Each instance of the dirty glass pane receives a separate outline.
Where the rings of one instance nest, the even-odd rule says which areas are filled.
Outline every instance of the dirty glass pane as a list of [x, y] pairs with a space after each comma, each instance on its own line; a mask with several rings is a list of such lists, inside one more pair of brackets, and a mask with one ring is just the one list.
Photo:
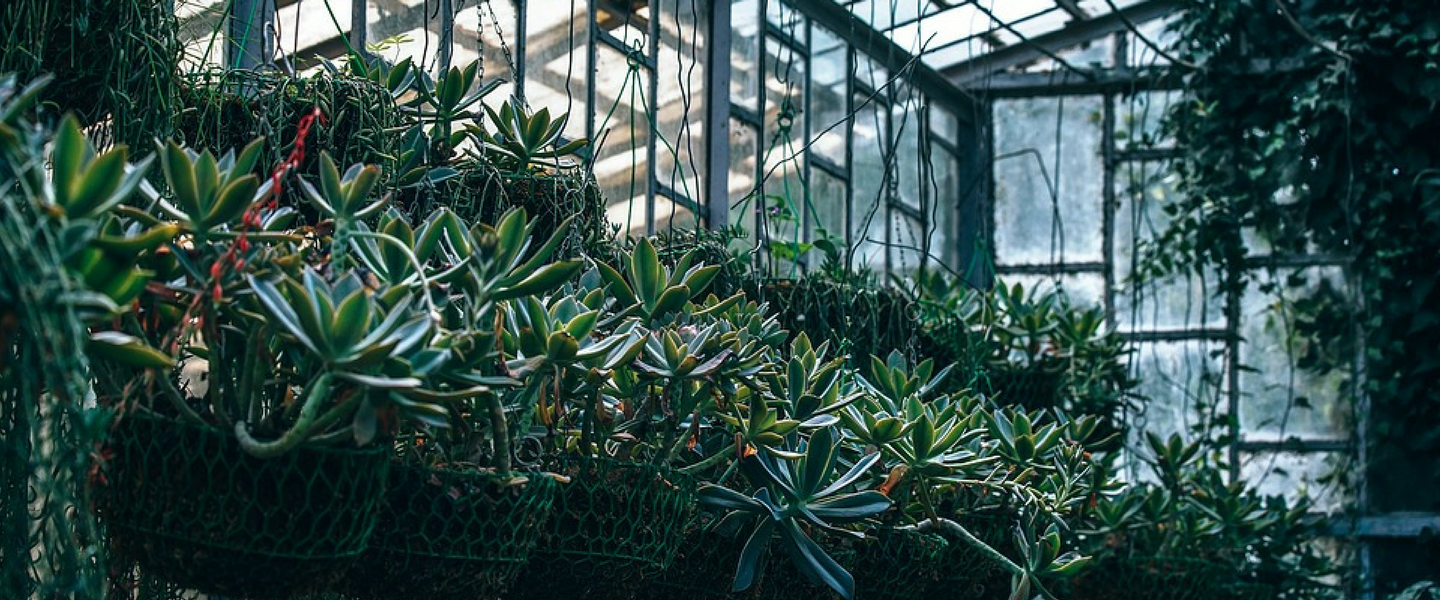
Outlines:
[[839, 250], [843, 250], [845, 230], [846, 182], [818, 169], [811, 169], [810, 215], [807, 224], [809, 231], [809, 240], [813, 242], [824, 237], [832, 237]]
[[[728, 197], [731, 204], [729, 214], [731, 225], [753, 233], [756, 220], [755, 212], [757, 204], [755, 200], [756, 173], [759, 134], [754, 128], [735, 119], [730, 120], [730, 161], [728, 169]], [[747, 244], [754, 244], [753, 238]]]
[[897, 145], [897, 157], [895, 163], [895, 175], [898, 179], [898, 199], [905, 205], [917, 211], [921, 210], [923, 189], [922, 182], [926, 180], [925, 170], [926, 164], [920, 154], [921, 133], [924, 126], [918, 109], [922, 98], [908, 86], [897, 95], [901, 103], [892, 109], [892, 124], [898, 134]]
[[1117, 99], [1116, 106], [1117, 115], [1115, 137], [1116, 147], [1123, 150], [1166, 147], [1174, 147], [1174, 138], [1165, 134], [1162, 126], [1163, 120], [1174, 104], [1181, 101], [1181, 92], [1175, 91], [1143, 92]]
[[[547, 107], [552, 115], [568, 113], [570, 117], [564, 132], [568, 139], [579, 139], [586, 136], [586, 122], [590, 115], [586, 105], [587, 54], [584, 50], [588, 37], [588, 16], [587, 3], [582, 0], [572, 2], [564, 1], [541, 5], [531, 3], [527, 5], [526, 26], [526, 65], [525, 90], [526, 100], [535, 111]], [[496, 104], [504, 97], [492, 95]]]
[[932, 202], [927, 207], [930, 211], [930, 252], [933, 259], [941, 261], [952, 269], [959, 271], [961, 266], [956, 264], [959, 256], [958, 240], [954, 236], [956, 232], [960, 190], [958, 158], [936, 145], [932, 145], [932, 164], [931, 181], [926, 183], [931, 189]]
[[733, 0], [731, 11], [732, 34], [731, 63], [731, 78], [730, 91], [732, 103], [753, 112], [758, 111], [761, 69], [760, 48], [760, 41], [763, 30], [759, 21], [759, 0]]
[[890, 249], [889, 268], [891, 273], [900, 274], [912, 273], [918, 270], [925, 252], [925, 228], [921, 222], [911, 218], [898, 209], [892, 208], [890, 212], [889, 238]]
[[1351, 346], [1350, 322], [1343, 316], [1321, 317], [1328, 329], [1313, 340], [1296, 333], [1296, 321], [1307, 317], [1304, 311], [1313, 309], [1317, 302], [1346, 305], [1347, 290], [1339, 267], [1318, 267], [1302, 270], [1283, 270], [1275, 274], [1260, 273], [1243, 298], [1240, 330], [1242, 335], [1241, 362], [1246, 368], [1240, 376], [1242, 395], [1240, 417], [1246, 440], [1279, 440], [1294, 437], [1305, 439], [1345, 439], [1354, 421], [1348, 381], [1354, 352]]
[[1263, 496], [1280, 495], [1293, 502], [1303, 495], [1312, 499], [1316, 512], [1330, 512], [1340, 509], [1341, 502], [1345, 500], [1347, 483], [1343, 479], [1343, 474], [1353, 468], [1352, 460], [1340, 453], [1319, 452], [1311, 453], [1280, 452], [1275, 453], [1242, 453], [1240, 461], [1240, 479], [1258, 490]]
[[1041, 294], [1057, 290], [1065, 293], [1072, 305], [1085, 308], [1102, 306], [1104, 297], [1104, 281], [1101, 273], [1084, 273], [1053, 276], [1049, 275], [1017, 274], [1002, 274], [999, 279], [1007, 285], [1020, 284], [1026, 289], [1038, 289]]
[[[885, 231], [887, 215], [885, 211], [887, 180], [886, 149], [889, 143], [886, 110], [875, 102], [858, 110], [853, 125], [853, 157], [852, 172], [853, 202], [850, 246], [856, 251], [853, 266], [883, 269]], [[863, 99], [856, 97], [857, 106]]]
[[1156, 240], [1169, 224], [1162, 207], [1178, 198], [1175, 188], [1179, 178], [1165, 162], [1135, 162], [1119, 165], [1116, 177], [1116, 200], [1114, 251], [1114, 272], [1117, 285], [1115, 306], [1118, 323], [1123, 330], [1189, 329], [1224, 326], [1224, 298], [1217, 296], [1222, 282], [1217, 272], [1209, 272], [1204, 276], [1186, 275], [1139, 281], [1132, 278], [1141, 257], [1136, 255], [1136, 249]]
[[1130, 428], [1132, 432], [1131, 447], [1137, 447], [1142, 441], [1137, 432], [1151, 431], [1162, 437], [1177, 433], [1192, 438], [1197, 429], [1218, 425], [1218, 417], [1228, 408], [1228, 401], [1223, 394], [1224, 370], [1223, 344], [1217, 341], [1189, 340], [1137, 343], [1130, 359], [1133, 374], [1140, 382], [1136, 392], [1144, 399], [1139, 410], [1131, 414]]
[[847, 56], [848, 48], [837, 36], [816, 24], [813, 28], [811, 54], [811, 138], [817, 138], [810, 151], [825, 158], [842, 167], [845, 163], [845, 144], [847, 109]]
[[1007, 100], [996, 101], [994, 109], [995, 163], [995, 229], [996, 261], [1000, 264], [1042, 264], [1054, 261], [1072, 262], [1099, 261], [1102, 257], [1102, 200], [1103, 168], [1101, 153], [1101, 100], [1098, 96]]
[[647, 150], [650, 134], [646, 112], [649, 106], [643, 102], [638, 88], [645, 86], [646, 71], [639, 69], [627, 76], [631, 67], [625, 55], [607, 46], [597, 45], [596, 103], [608, 113], [608, 118], [597, 114], [596, 141], [598, 152], [593, 169], [607, 204], [607, 216], [612, 224], [619, 224], [621, 235], [640, 235], [646, 231], [646, 206], [649, 187]]
[[705, 8], [708, 4], [699, 0], [665, 0], [659, 3], [661, 37], [658, 66], [657, 129], [657, 176], [660, 183], [691, 199], [700, 199], [703, 186], [701, 175], [704, 160], [704, 106], [706, 93]]

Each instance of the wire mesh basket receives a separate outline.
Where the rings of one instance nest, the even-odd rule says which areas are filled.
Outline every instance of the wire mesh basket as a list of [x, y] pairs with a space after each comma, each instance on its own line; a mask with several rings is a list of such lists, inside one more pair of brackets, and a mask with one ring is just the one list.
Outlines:
[[568, 458], [554, 465], [555, 470], [571, 479], [557, 493], [554, 517], [541, 535], [540, 544], [514, 588], [511, 598], [550, 599], [572, 596], [589, 597], [632, 597], [641, 584], [666, 568], [678, 552], [696, 505], [695, 484], [691, 477], [665, 467], [606, 458]]
[[437, 598], [464, 598], [472, 600], [500, 597], [509, 587], [531, 555], [550, 517], [558, 485], [550, 476], [534, 476], [517, 485], [507, 485], [495, 474], [397, 464], [392, 466], [389, 486], [378, 526], [366, 552], [340, 586], [350, 597], [367, 600], [431, 600]]
[[365, 548], [380, 512], [389, 464], [385, 448], [347, 449], [303, 445], [285, 456], [265, 461], [245, 453], [232, 436], [222, 431], [152, 416], [132, 413], [112, 433], [99, 508], [102, 521], [108, 528], [116, 560], [182, 588], [255, 599], [280, 598], [327, 587], [344, 574]]

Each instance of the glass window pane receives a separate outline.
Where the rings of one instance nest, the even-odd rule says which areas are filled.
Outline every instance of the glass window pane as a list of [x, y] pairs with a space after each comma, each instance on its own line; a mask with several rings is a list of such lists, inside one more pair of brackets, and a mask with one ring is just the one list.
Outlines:
[[1218, 274], [1212, 272], [1203, 277], [1190, 274], [1158, 280], [1135, 281], [1131, 278], [1137, 265], [1136, 248], [1155, 240], [1170, 223], [1162, 208], [1179, 197], [1175, 187], [1179, 178], [1168, 164], [1156, 162], [1132, 162], [1119, 165], [1115, 183], [1117, 204], [1115, 218], [1114, 271], [1118, 289], [1114, 300], [1121, 330], [1189, 329], [1224, 326], [1224, 299], [1217, 296], [1222, 282]]
[[767, 0], [766, 5], [766, 17], [769, 22], [804, 42], [803, 25], [803, 18], [801, 14], [789, 6], [782, 0]]
[[921, 131], [924, 125], [920, 120], [919, 106], [921, 98], [912, 89], [906, 88], [910, 93], [909, 97], [904, 97], [904, 103], [892, 108], [892, 125], [898, 133], [895, 166], [895, 175], [898, 179], [898, 198], [905, 205], [917, 211], [921, 210], [923, 191], [922, 182], [926, 181], [925, 164], [920, 155], [920, 145]]
[[763, 33], [759, 20], [759, 0], [733, 0], [731, 9], [732, 33], [730, 94], [732, 103], [754, 112], [758, 112], [761, 69], [760, 48], [760, 37]]
[[[604, 112], [597, 114], [596, 130], [598, 151], [593, 170], [607, 204], [607, 216], [612, 224], [620, 225], [620, 235], [642, 235], [646, 229], [646, 207], [649, 185], [647, 151], [650, 134], [646, 112], [647, 106], [642, 101], [641, 88], [646, 86], [647, 71], [629, 64], [626, 56], [607, 46], [597, 44], [596, 103]], [[632, 68], [637, 70], [627, 76]]]
[[794, 242], [801, 239], [803, 209], [806, 199], [806, 187], [804, 182], [805, 110], [806, 64], [803, 56], [771, 37], [766, 49], [768, 55], [762, 152], [764, 168], [761, 183], [767, 209], [764, 215], [767, 224], [766, 231], [774, 238]]
[[818, 138], [809, 151], [828, 159], [836, 165], [843, 166], [845, 162], [845, 139], [847, 111], [847, 47], [832, 33], [816, 24], [813, 28], [813, 45], [811, 51], [811, 136]]
[[[730, 120], [730, 157], [728, 169], [728, 195], [730, 203], [729, 217], [731, 225], [753, 233], [756, 220], [755, 210], [757, 204], [754, 199], [756, 194], [756, 167], [758, 156], [759, 133], [753, 128], [735, 119]], [[748, 245], [755, 243], [752, 239], [744, 243]]]
[[[889, 140], [886, 111], [881, 105], [873, 102], [858, 110], [853, 123], [853, 153], [852, 174], [853, 202], [850, 246], [855, 249], [854, 267], [883, 269], [886, 219], [886, 197], [884, 193], [887, 185], [885, 155]], [[859, 105], [864, 99], [857, 97], [854, 101]]]
[[995, 168], [995, 230], [996, 262], [1002, 264], [1044, 264], [1053, 260], [1070, 262], [1101, 261], [1102, 200], [1103, 168], [1101, 153], [1101, 101], [1099, 97], [1068, 97], [996, 101], [994, 111], [996, 159]]
[[[1348, 436], [1353, 418], [1349, 396], [1349, 373], [1353, 358], [1349, 321], [1343, 317], [1334, 317], [1335, 327], [1318, 339], [1308, 339], [1295, 333], [1296, 302], [1302, 300], [1310, 307], [1316, 306], [1316, 301], [1344, 306], [1348, 296], [1340, 267], [1326, 267], [1303, 270], [1283, 270], [1275, 274], [1261, 273], [1243, 296], [1241, 316], [1241, 362], [1248, 368], [1241, 373], [1240, 382], [1242, 393], [1240, 419], [1246, 440], [1278, 440], [1293, 437], [1304, 439], [1344, 439]], [[1318, 372], [1309, 365], [1335, 367], [1327, 372]]]
[[915, 272], [919, 269], [926, 244], [925, 228], [921, 222], [911, 218], [898, 209], [891, 208], [890, 213], [889, 235], [890, 261], [888, 266], [891, 273], [902, 274]]
[[1350, 470], [1350, 459], [1342, 454], [1325, 452], [1307, 453], [1284, 452], [1274, 453], [1267, 452], [1241, 455], [1239, 476], [1241, 480], [1254, 487], [1264, 496], [1279, 495], [1293, 501], [1304, 495], [1310, 498], [1319, 512], [1331, 512], [1339, 509], [1346, 495], [1344, 491], [1349, 485], [1338, 476]]
[[[583, 48], [588, 38], [588, 11], [584, 1], [539, 5], [533, 2], [527, 5], [526, 26], [526, 66], [525, 89], [526, 100], [534, 110], [548, 108], [552, 114], [568, 113], [570, 117], [564, 132], [568, 139], [579, 139], [586, 136], [586, 121], [590, 115], [586, 108], [586, 91], [587, 53], [574, 48]], [[493, 94], [492, 100], [505, 97]]]
[[[650, 29], [649, 24], [650, 12], [645, 4], [596, 2], [596, 22], [600, 30], [619, 40], [627, 48], [632, 48], [647, 53], [650, 48]], [[626, 4], [633, 8], [626, 10]]]
[[[810, 231], [809, 240], [813, 242], [824, 237], [832, 237], [838, 249], [843, 250], [845, 239], [846, 184], [844, 180], [837, 178], [824, 171], [812, 168], [810, 185], [810, 215], [807, 225]], [[821, 257], [817, 254], [811, 262], [818, 265]]]
[[855, 55], [856, 59], [854, 76], [857, 82], [868, 87], [873, 91], [883, 89], [889, 78], [888, 70], [868, 56], [857, 52]]
[[950, 110], [933, 103], [929, 105], [930, 125], [932, 133], [939, 139], [949, 142], [953, 144], [958, 143], [958, 119]]
[[703, 186], [701, 177], [705, 146], [704, 123], [704, 107], [706, 88], [706, 68], [704, 2], [668, 0], [659, 3], [661, 42], [658, 65], [657, 132], [657, 175], [659, 182], [687, 198], [700, 199]]
[[1225, 376], [1224, 345], [1217, 341], [1189, 340], [1185, 341], [1144, 342], [1134, 345], [1135, 350], [1131, 357], [1132, 373], [1140, 382], [1136, 392], [1146, 399], [1141, 408], [1130, 417], [1131, 447], [1136, 449], [1142, 442], [1140, 432], [1149, 431], [1164, 437], [1177, 433], [1192, 439], [1197, 430], [1204, 431], [1218, 424], [1218, 416], [1227, 412], [1228, 400], [1223, 394]]
[[941, 261], [952, 269], [960, 271], [962, 266], [957, 264], [960, 251], [957, 243], [964, 242], [955, 237], [959, 207], [960, 190], [958, 157], [932, 145], [932, 181], [928, 182], [932, 186], [932, 196], [936, 199], [928, 205], [932, 225], [930, 233], [930, 251], [932, 259]]
[[1140, 93], [1120, 98], [1117, 103], [1117, 118], [1115, 140], [1117, 147], [1122, 150], [1129, 150], [1145, 148], [1174, 147], [1174, 139], [1163, 131], [1163, 121], [1173, 104], [1181, 100], [1181, 91], [1160, 91]]
[[1041, 294], [1056, 291], [1064, 293], [1073, 305], [1086, 308], [1102, 306], [1104, 296], [1104, 279], [1100, 273], [1081, 273], [1054, 276], [1048, 275], [1020, 274], [1006, 274], [1000, 277], [1006, 285], [1021, 283], [1026, 290], [1035, 289]]

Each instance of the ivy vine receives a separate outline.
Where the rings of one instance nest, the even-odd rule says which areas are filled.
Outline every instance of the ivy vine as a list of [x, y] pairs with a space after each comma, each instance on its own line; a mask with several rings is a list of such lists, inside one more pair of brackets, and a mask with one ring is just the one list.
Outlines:
[[[1295, 328], [1305, 341], [1296, 363], [1315, 372], [1347, 369], [1357, 361], [1363, 369], [1363, 396], [1369, 404], [1367, 481], [1372, 511], [1440, 511], [1440, 368], [1440, 286], [1440, 55], [1440, 12], [1430, 0], [1196, 0], [1175, 23], [1178, 59], [1196, 65], [1186, 79], [1186, 97], [1167, 115], [1168, 131], [1186, 152], [1178, 167], [1182, 181], [1180, 199], [1167, 207], [1171, 226], [1146, 249], [1148, 271], [1155, 275], [1218, 269], [1228, 274], [1221, 293], [1236, 297], [1259, 281], [1253, 269], [1258, 246], [1268, 246], [1271, 255], [1320, 254], [1347, 258], [1351, 264], [1352, 299], [1325, 288], [1294, 301]], [[1347, 343], [1359, 329], [1362, 349]]]

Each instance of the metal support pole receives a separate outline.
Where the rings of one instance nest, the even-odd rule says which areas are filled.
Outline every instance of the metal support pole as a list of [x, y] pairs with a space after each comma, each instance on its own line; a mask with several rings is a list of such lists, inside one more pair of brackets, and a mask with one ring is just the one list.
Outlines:
[[227, 66], [236, 69], [253, 70], [269, 64], [275, 54], [276, 44], [273, 37], [276, 9], [274, 0], [233, 0], [227, 19]]
[[367, 0], [352, 0], [350, 40], [351, 45], [357, 52], [366, 53], [368, 20], [367, 13]]
[[440, 0], [440, 22], [441, 20], [438, 54], [438, 73], [443, 74], [449, 71], [452, 62], [455, 21], [455, 12], [453, 6], [453, 0]]
[[704, 204], [706, 224], [710, 229], [721, 229], [728, 226], [730, 221], [729, 211], [728, 180], [730, 157], [730, 100], [732, 35], [731, 30], [731, 0], [710, 0], [710, 19], [707, 24], [707, 93], [705, 101], [705, 127], [706, 143]]

